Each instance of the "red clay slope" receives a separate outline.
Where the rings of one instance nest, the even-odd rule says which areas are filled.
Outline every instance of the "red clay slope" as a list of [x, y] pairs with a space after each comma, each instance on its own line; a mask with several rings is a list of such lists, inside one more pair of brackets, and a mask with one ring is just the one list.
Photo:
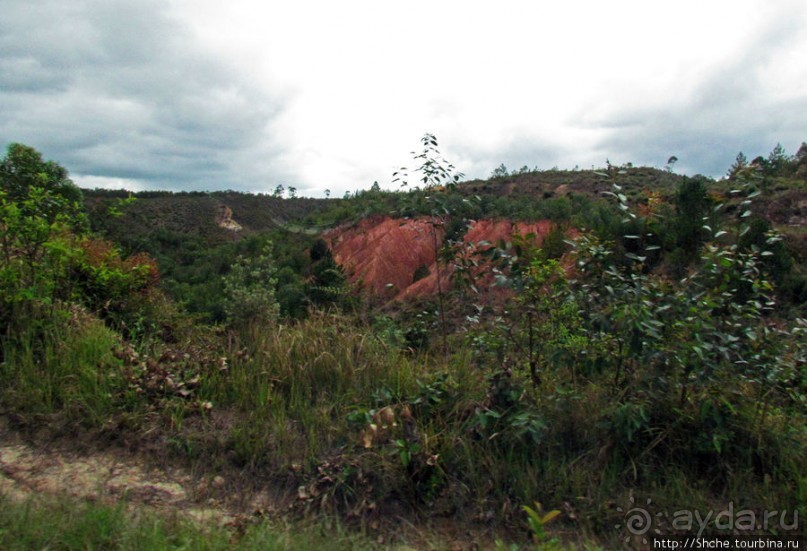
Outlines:
[[[437, 288], [437, 274], [432, 226], [427, 218], [411, 219], [395, 219], [388, 217], [375, 217], [363, 220], [354, 226], [338, 228], [329, 232], [324, 236], [331, 248], [336, 262], [343, 266], [351, 282], [358, 283], [378, 296], [400, 299], [423, 296], [435, 293]], [[535, 235], [535, 245], [539, 246], [552, 228], [552, 222], [542, 221], [531, 223], [514, 223], [504, 220], [480, 220], [472, 223], [463, 240], [467, 243], [476, 244], [485, 241], [495, 244], [508, 241], [514, 233]], [[450, 286], [450, 269], [443, 265], [440, 268], [440, 280], [446, 289]], [[415, 273], [424, 267], [428, 268], [428, 275], [415, 282]], [[442, 242], [443, 236], [442, 228], [438, 227], [436, 231], [438, 244]]]

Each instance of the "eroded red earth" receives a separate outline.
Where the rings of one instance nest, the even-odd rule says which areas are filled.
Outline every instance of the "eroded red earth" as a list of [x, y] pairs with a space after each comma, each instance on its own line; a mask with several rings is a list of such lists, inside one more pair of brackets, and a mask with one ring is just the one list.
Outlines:
[[[424, 296], [435, 293], [438, 287], [435, 243], [441, 244], [445, 235], [442, 226], [432, 224], [429, 218], [406, 219], [387, 217], [372, 217], [351, 226], [336, 228], [324, 236], [331, 248], [336, 262], [343, 266], [351, 282], [356, 283], [378, 296], [394, 299], [401, 299]], [[530, 223], [486, 219], [472, 222], [462, 240], [467, 244], [476, 245], [486, 242], [494, 245], [509, 242], [514, 234], [535, 235], [533, 244], [539, 247], [554, 225], [547, 220]], [[440, 283], [447, 289], [451, 283], [451, 269], [441, 263], [440, 270]]]

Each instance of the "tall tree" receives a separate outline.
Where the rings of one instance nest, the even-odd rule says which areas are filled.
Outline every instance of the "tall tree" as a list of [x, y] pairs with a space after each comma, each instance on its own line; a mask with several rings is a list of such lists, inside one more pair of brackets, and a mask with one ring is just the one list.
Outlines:
[[778, 142], [768, 157], [768, 164], [771, 175], [782, 175], [782, 172], [786, 169], [789, 164], [790, 159], [782, 145]]
[[[17, 143], [13, 143], [8, 146], [6, 157], [0, 161], [0, 191], [4, 192], [9, 200], [25, 207], [27, 216], [41, 216], [52, 224], [58, 216], [67, 217], [69, 224], [75, 229], [86, 227], [86, 219], [83, 214], [83, 198], [80, 190], [69, 177], [67, 170], [55, 162], [43, 160], [41, 153], [31, 147]], [[28, 201], [33, 190], [39, 190], [47, 194], [47, 200], [37, 201]]]
[[699, 251], [705, 237], [704, 226], [704, 217], [709, 213], [710, 201], [704, 181], [700, 177], [693, 178], [685, 178], [680, 185], [676, 195], [676, 219], [675, 223], [678, 246], [685, 251], [690, 258], [694, 258]]
[[807, 142], [802, 142], [801, 146], [795, 156], [796, 172], [797, 177], [807, 177]]
[[736, 157], [734, 162], [729, 169], [728, 174], [728, 178], [733, 178], [737, 176], [741, 171], [748, 167], [748, 161], [745, 155], [740, 151]]

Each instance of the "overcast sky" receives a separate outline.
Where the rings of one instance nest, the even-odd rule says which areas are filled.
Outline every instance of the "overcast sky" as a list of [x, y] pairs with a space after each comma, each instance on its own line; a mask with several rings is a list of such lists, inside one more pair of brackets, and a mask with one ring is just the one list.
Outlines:
[[486, 177], [497, 167], [579, 168], [627, 163], [662, 167], [671, 155], [679, 157], [676, 172], [722, 176], [740, 150], [748, 156], [767, 155], [778, 141], [792, 155], [807, 138], [807, 3], [802, 0], [552, 1], [415, 1], [105, 0], [4, 0], [0, 20], [0, 141], [26, 143], [66, 167], [80, 186], [139, 189], [271, 191], [280, 183], [310, 197], [366, 189], [375, 181], [389, 188], [393, 170], [413, 164], [410, 152], [418, 149], [424, 132], [436, 134], [442, 152], [467, 178]]

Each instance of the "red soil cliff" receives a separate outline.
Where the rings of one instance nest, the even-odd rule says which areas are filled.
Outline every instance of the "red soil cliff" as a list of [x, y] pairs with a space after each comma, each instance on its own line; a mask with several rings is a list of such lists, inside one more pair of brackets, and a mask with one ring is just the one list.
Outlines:
[[[358, 283], [378, 296], [400, 299], [434, 294], [437, 289], [437, 266], [435, 261], [434, 230], [438, 244], [442, 242], [444, 233], [441, 227], [433, 228], [428, 218], [408, 219], [395, 219], [388, 217], [375, 217], [363, 220], [354, 226], [338, 228], [329, 232], [324, 237], [331, 247], [335, 261], [342, 265], [351, 282]], [[531, 223], [514, 223], [504, 220], [480, 220], [472, 222], [463, 239], [466, 243], [475, 245], [485, 241], [495, 245], [509, 241], [514, 232], [524, 236], [534, 233], [535, 239], [534, 244], [539, 247], [553, 226], [548, 220]], [[440, 265], [440, 280], [445, 290], [450, 286], [451, 268]], [[416, 275], [423, 276], [415, 281]]]

